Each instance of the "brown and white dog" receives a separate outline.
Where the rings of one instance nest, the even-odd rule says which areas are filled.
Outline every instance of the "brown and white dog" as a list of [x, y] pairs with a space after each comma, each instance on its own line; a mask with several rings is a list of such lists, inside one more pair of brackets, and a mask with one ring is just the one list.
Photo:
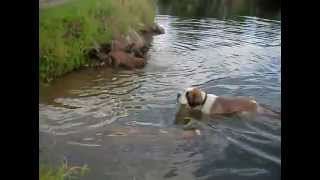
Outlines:
[[182, 105], [186, 105], [188, 109], [196, 110], [200, 110], [204, 114], [211, 115], [238, 114], [250, 112], [254, 113], [258, 111], [258, 105], [256, 101], [248, 98], [242, 97], [229, 97], [217, 96], [213, 94], [208, 94], [198, 88], [194, 87], [186, 88], [183, 93], [178, 93], [177, 98], [178, 103]]

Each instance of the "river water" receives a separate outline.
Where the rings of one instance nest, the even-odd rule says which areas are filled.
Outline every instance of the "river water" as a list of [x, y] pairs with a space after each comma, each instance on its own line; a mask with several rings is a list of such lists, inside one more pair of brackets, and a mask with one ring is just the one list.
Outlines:
[[133, 71], [104, 68], [79, 70], [57, 80], [49, 86], [40, 85], [39, 120], [39, 158], [41, 163], [54, 165], [64, 160], [73, 165], [87, 164], [91, 171], [81, 179], [134, 179], [138, 180], [163, 179], [260, 179], [281, 179], [281, 115], [269, 116], [261, 116], [251, 119], [230, 116], [213, 118], [204, 117], [198, 118], [192, 117], [201, 135], [186, 131], [178, 121], [183, 118], [184, 114], [177, 115], [176, 95], [178, 91], [193, 85], [200, 87], [207, 92], [218, 95], [247, 96], [253, 97], [260, 103], [277, 112], [281, 112], [281, 24], [279, 7], [272, 3], [258, 4], [265, 1], [221, 1], [217, 0], [209, 1], [170, 1], [158, 1], [156, 21], [165, 29], [166, 33], [153, 38], [151, 49], [148, 53], [148, 63], [145, 68]]

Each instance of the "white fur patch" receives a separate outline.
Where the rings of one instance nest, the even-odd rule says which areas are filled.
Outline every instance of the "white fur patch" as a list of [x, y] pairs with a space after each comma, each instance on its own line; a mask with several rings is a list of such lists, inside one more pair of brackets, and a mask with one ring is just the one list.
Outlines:
[[178, 102], [183, 105], [186, 105], [187, 103], [186, 92], [182, 92], [184, 93], [179, 97]]
[[254, 100], [251, 100], [251, 102], [255, 103], [256, 104], [258, 103]]
[[188, 87], [190, 88], [186, 88], [185, 90], [181, 95], [178, 100], [180, 104], [185, 105], [187, 105], [188, 104], [186, 96], [186, 93], [191, 91], [195, 88], [192, 87]]
[[[211, 109], [216, 100], [218, 96], [217, 96], [213, 94], [207, 94], [207, 98], [205, 103], [201, 106], [202, 105], [194, 107], [193, 109], [201, 110], [202, 113], [207, 114], [211, 114]], [[178, 100], [179, 103], [183, 105], [188, 105], [187, 96], [186, 98], [186, 93], [193, 90], [195, 88], [193, 87], [188, 87], [190, 88], [186, 88], [184, 92], [181, 95]], [[201, 91], [202, 98], [204, 99], [206, 94], [205, 92]], [[259, 104], [254, 100], [249, 100], [252, 102], [256, 104]], [[259, 106], [258, 108], [258, 112], [260, 110]]]
[[204, 105], [202, 106], [201, 111], [206, 114], [210, 114], [212, 105], [213, 105], [216, 100], [217, 97], [219, 97], [213, 94], [207, 94], [207, 99]]
[[194, 87], [190, 87], [186, 89], [185, 92], [191, 91], [195, 88]]
[[[210, 114], [211, 108], [215, 101], [218, 96], [217, 96], [213, 94], [207, 94], [207, 98], [205, 103], [204, 105], [195, 107], [194, 109], [198, 109], [202, 111], [202, 113], [209, 114]], [[190, 88], [186, 88], [186, 89], [179, 98], [178, 101], [179, 103], [183, 105], [187, 105], [188, 104], [186, 96], [186, 93], [191, 91], [195, 88], [193, 87], [188, 87]], [[206, 93], [202, 91], [201, 93], [202, 95], [203, 100], [204, 98]]]

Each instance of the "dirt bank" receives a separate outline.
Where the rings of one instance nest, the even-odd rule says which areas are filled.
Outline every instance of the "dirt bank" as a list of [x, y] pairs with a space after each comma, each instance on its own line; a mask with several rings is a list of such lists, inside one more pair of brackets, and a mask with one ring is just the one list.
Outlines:
[[[99, 50], [97, 55], [110, 55], [109, 53], [103, 52], [101, 48], [106, 48], [109, 46], [103, 43], [109, 43], [110, 48], [111, 42], [119, 41], [128, 48], [126, 43], [132, 46], [128, 51], [144, 51], [142, 47], [147, 48], [144, 44], [144, 39], [141, 29], [147, 27], [152, 27], [154, 23], [155, 11], [155, 5], [153, 0], [61, 0], [40, 0], [40, 4], [49, 6], [39, 9], [39, 40], [39, 67], [40, 81], [47, 82], [59, 77], [67, 73], [85, 66], [89, 64], [93, 64], [86, 55], [89, 48], [95, 47]], [[121, 62], [133, 58], [139, 65], [139, 67], [143, 66], [144, 62], [140, 57], [136, 57], [126, 53], [112, 51], [112, 55], [113, 59], [121, 59], [119, 65], [125, 64]], [[125, 37], [136, 38], [131, 40], [130, 44]], [[105, 59], [100, 57], [98, 60], [106, 62]], [[131, 33], [132, 35], [126, 36]]]
[[164, 29], [157, 24], [152, 25], [154, 26], [148, 27], [144, 27], [138, 31], [132, 29], [125, 35], [120, 36], [116, 39], [114, 39], [109, 43], [95, 44], [95, 46], [89, 49], [88, 48], [87, 56], [89, 60], [88, 66], [94, 67], [105, 66], [109, 66], [113, 68], [117, 68], [122, 67], [128, 69], [143, 68], [147, 62], [146, 54], [150, 47], [151, 42], [154, 35], [164, 34]]

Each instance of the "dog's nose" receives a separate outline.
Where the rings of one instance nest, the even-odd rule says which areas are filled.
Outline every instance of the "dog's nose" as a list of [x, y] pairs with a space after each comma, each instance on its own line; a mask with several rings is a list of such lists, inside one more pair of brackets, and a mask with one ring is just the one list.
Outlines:
[[177, 96], [178, 99], [181, 95], [181, 93], [178, 93]]

